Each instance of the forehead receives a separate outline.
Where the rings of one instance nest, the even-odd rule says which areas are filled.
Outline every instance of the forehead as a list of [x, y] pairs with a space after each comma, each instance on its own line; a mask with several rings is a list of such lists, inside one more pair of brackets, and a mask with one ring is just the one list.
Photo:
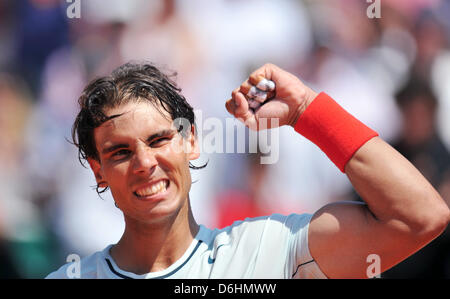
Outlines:
[[146, 138], [150, 135], [157, 132], [174, 128], [170, 114], [161, 107], [156, 108], [154, 104], [147, 102], [128, 102], [128, 103], [112, 108], [106, 109], [104, 112], [107, 117], [112, 117], [111, 119], [105, 122], [94, 130], [94, 135], [97, 145], [100, 146], [110, 140], [121, 138]]

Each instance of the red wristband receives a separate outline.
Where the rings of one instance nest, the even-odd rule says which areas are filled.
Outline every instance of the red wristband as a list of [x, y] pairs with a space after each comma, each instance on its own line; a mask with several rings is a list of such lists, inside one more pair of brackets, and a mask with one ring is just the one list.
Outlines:
[[317, 145], [342, 172], [345, 172], [345, 166], [357, 150], [365, 143], [372, 138], [379, 134], [368, 127], [354, 117], [340, 106], [330, 97], [326, 93], [322, 92], [317, 96], [300, 116], [294, 127], [295, 131], [299, 133]]

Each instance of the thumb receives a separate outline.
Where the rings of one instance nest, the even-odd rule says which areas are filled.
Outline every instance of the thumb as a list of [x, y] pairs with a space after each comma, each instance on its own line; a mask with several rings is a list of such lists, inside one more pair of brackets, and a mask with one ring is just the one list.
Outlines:
[[247, 100], [241, 92], [237, 91], [235, 92], [234, 92], [233, 96], [235, 103], [236, 108], [234, 113], [235, 117], [243, 121], [246, 125], [250, 125], [253, 124], [255, 117], [253, 112], [249, 109], [249, 105]]

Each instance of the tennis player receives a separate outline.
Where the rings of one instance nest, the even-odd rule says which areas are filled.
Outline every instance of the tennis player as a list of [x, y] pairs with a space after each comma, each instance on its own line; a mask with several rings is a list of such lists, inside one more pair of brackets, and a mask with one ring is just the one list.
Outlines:
[[[79, 266], [81, 278], [368, 278], [368, 256], [379, 256], [381, 273], [419, 250], [443, 232], [450, 220], [450, 211], [438, 193], [413, 165], [379, 137], [377, 133], [363, 124], [344, 110], [326, 92], [318, 94], [303, 84], [298, 78], [274, 65], [268, 64], [254, 71], [242, 85], [232, 92], [232, 97], [225, 103], [228, 112], [254, 130], [264, 129], [258, 124], [261, 119], [278, 119], [279, 126], [292, 126], [294, 138], [307, 138], [318, 146], [347, 177], [365, 202], [339, 202], [326, 205], [313, 214], [271, 215], [239, 221], [222, 229], [209, 229], [195, 221], [190, 205], [189, 192], [191, 185], [190, 162], [200, 157], [193, 110], [170, 78], [151, 64], [129, 64], [120, 67], [109, 76], [94, 80], [85, 89], [79, 100], [80, 110], [73, 127], [74, 142], [79, 148], [80, 160], [87, 160], [95, 176], [99, 188], [110, 189], [117, 206], [124, 213], [125, 231], [119, 241], [81, 260]], [[269, 80], [276, 84], [272, 100], [263, 99], [260, 104], [249, 108], [248, 92], [255, 86], [261, 86], [261, 80]], [[48, 278], [68, 278], [72, 264], [68, 263], [46, 277]], [[294, 165], [300, 173], [302, 165]]]

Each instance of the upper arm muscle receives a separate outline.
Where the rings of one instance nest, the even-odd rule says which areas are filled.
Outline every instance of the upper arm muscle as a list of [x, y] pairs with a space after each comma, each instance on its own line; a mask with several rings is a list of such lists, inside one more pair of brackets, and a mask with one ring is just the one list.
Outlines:
[[400, 223], [383, 223], [378, 221], [364, 204], [346, 202], [330, 204], [325, 206], [316, 212], [311, 221], [308, 234], [310, 252], [325, 275], [331, 278], [367, 278], [366, 270], [368, 266], [367, 257], [371, 254], [377, 254], [381, 260], [381, 271], [390, 268], [404, 257], [405, 251], [409, 248], [407, 238], [402, 238]]

